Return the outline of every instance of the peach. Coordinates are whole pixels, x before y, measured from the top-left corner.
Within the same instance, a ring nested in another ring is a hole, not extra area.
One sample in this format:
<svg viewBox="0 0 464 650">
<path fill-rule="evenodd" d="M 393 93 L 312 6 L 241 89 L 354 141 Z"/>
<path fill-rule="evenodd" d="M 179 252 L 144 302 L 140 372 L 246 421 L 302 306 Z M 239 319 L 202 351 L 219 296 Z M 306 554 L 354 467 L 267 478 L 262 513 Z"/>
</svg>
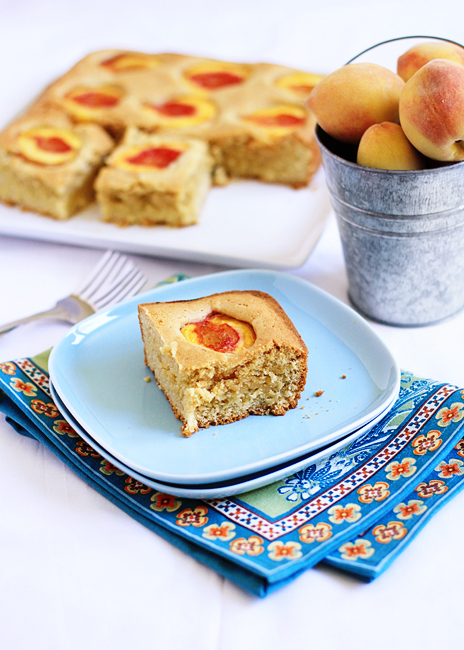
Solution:
<svg viewBox="0 0 464 650">
<path fill-rule="evenodd" d="M 438 58 L 453 61 L 464 66 L 464 48 L 449 42 L 438 41 L 436 42 L 427 42 L 416 45 L 399 57 L 397 64 L 397 73 L 406 83 L 417 70 L 430 61 Z"/>
<path fill-rule="evenodd" d="M 389 122 L 373 125 L 366 130 L 360 141 L 357 156 L 357 163 L 361 165 L 379 169 L 398 170 L 415 170 L 424 169 L 426 165 L 424 157 L 414 148 L 406 137 L 400 125 Z"/>
<path fill-rule="evenodd" d="M 21 154 L 24 158 L 31 162 L 43 165 L 59 165 L 67 163 L 74 159 L 81 148 L 83 143 L 80 137 L 76 135 L 72 130 L 53 127 L 36 127 L 20 133 L 18 137 L 18 147 Z"/>
<path fill-rule="evenodd" d="M 447 60 L 435 59 L 421 67 L 406 83 L 400 98 L 400 123 L 407 137 L 414 147 L 426 156 L 435 160 L 448 161 L 457 161 L 464 160 L 464 66 Z"/>
<path fill-rule="evenodd" d="M 339 141 L 352 144 L 358 143 L 364 132 L 375 123 L 399 121 L 398 109 L 399 99 L 404 83 L 400 77 L 391 71 L 379 65 L 370 63 L 353 63 L 345 66 L 326 76 L 315 86 L 305 103 L 315 116 L 318 123 L 324 131 Z"/>
</svg>

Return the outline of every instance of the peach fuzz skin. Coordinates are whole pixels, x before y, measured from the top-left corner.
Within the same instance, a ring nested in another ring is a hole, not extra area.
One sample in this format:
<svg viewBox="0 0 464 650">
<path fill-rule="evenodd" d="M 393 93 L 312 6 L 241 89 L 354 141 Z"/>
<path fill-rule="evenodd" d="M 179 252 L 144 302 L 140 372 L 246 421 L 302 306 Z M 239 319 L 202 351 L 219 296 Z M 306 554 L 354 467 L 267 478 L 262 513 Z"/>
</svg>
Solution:
<svg viewBox="0 0 464 650">
<path fill-rule="evenodd" d="M 353 63 L 345 66 L 328 75 L 314 87 L 306 102 L 307 107 L 311 110 L 321 128 L 327 133 L 339 141 L 350 144 L 357 144 L 366 130 L 375 123 L 399 121 L 398 108 L 400 94 L 404 86 L 403 80 L 390 70 L 376 64 L 368 63 Z"/>
<path fill-rule="evenodd" d="M 408 139 L 416 149 L 426 156 L 435 160 L 454 162 L 464 160 L 464 66 L 447 60 L 436 59 L 421 67 L 406 83 L 400 98 L 400 123 Z"/>
<path fill-rule="evenodd" d="M 464 66 L 464 48 L 454 44 L 445 42 L 426 42 L 414 46 L 398 58 L 397 66 L 397 73 L 406 83 L 413 75 L 413 74 L 427 63 L 435 59 L 442 59 L 449 60 Z"/>
<path fill-rule="evenodd" d="M 393 170 L 415 170 L 424 169 L 426 166 L 424 157 L 414 148 L 406 137 L 400 125 L 388 121 L 370 126 L 363 135 L 360 141 L 357 156 L 357 163 L 364 166 L 380 169 Z"/>
</svg>

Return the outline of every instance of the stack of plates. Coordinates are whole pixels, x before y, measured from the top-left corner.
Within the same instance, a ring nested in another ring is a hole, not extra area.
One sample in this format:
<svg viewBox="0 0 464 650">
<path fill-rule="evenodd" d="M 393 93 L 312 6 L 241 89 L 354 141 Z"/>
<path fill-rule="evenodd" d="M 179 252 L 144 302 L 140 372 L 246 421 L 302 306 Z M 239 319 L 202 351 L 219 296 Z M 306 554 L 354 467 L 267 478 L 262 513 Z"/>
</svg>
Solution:
<svg viewBox="0 0 464 650">
<path fill-rule="evenodd" d="M 187 498 L 220 498 L 251 490 L 275 482 L 326 458 L 364 434 L 390 410 L 399 392 L 400 371 L 389 350 L 367 323 L 349 307 L 299 278 L 269 271 L 232 271 L 198 278 L 160 287 L 87 319 L 76 326 L 52 351 L 49 364 L 53 396 L 64 417 L 86 441 L 115 466 L 154 489 Z M 252 416 L 232 424 L 200 430 L 188 439 L 181 436 L 180 421 L 175 418 L 168 402 L 154 381 L 144 381 L 151 372 L 144 366 L 144 355 L 137 314 L 137 304 L 141 302 L 195 299 L 210 294 L 234 289 L 264 291 L 274 296 L 292 320 L 308 347 L 308 379 L 297 408 L 281 416 Z"/>
</svg>

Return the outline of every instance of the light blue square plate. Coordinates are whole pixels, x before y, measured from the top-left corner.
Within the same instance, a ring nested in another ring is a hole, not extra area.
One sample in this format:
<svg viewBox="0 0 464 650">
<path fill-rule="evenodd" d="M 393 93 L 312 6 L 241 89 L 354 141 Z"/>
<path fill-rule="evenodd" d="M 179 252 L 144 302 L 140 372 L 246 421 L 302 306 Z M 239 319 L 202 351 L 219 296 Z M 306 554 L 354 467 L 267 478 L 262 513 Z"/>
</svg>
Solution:
<svg viewBox="0 0 464 650">
<path fill-rule="evenodd" d="M 287 464 L 274 466 L 257 472 L 218 483 L 196 484 L 191 485 L 183 483 L 179 485 L 152 479 L 137 472 L 114 457 L 105 449 L 98 444 L 80 425 L 73 417 L 62 402 L 51 383 L 50 384 L 51 394 L 63 417 L 88 444 L 116 467 L 147 486 L 159 491 L 184 498 L 205 499 L 222 498 L 229 497 L 253 490 L 270 484 L 287 477 L 312 465 L 320 466 L 337 452 L 345 449 L 371 429 L 391 409 L 392 403 L 372 421 L 328 446 L 292 460 Z"/>
<path fill-rule="evenodd" d="M 400 371 L 390 351 L 363 318 L 346 305 L 305 281 L 285 273 L 247 270 L 219 273 L 160 287 L 82 321 L 53 349 L 49 362 L 50 377 L 57 393 L 70 413 L 87 433 L 116 459 L 140 474 L 158 481 L 175 484 L 205 484 L 231 480 L 283 464 L 333 443 L 373 420 L 393 402 L 399 391 Z M 254 289 L 269 293 L 278 301 L 291 319 L 308 347 L 308 379 L 298 407 L 281 416 L 252 416 L 235 423 L 201 430 L 188 439 L 181 436 L 180 423 L 174 416 L 167 400 L 154 381 L 148 383 L 143 380 L 150 373 L 144 365 L 144 355 L 137 314 L 137 303 L 155 301 L 186 300 L 233 289 L 238 290 Z M 314 394 L 322 390 L 323 394 L 318 397 Z"/>
</svg>

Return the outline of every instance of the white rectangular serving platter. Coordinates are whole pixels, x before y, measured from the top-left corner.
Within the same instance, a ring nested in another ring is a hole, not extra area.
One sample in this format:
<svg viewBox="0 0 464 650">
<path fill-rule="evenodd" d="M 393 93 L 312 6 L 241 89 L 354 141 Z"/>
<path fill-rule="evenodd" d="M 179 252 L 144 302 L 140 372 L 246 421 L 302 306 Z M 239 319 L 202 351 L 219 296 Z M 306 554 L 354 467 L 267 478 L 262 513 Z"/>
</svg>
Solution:
<svg viewBox="0 0 464 650">
<path fill-rule="evenodd" d="M 249 267 L 281 270 L 299 267 L 305 262 L 321 235 L 331 208 L 323 170 L 319 169 L 309 187 L 297 190 L 287 187 L 251 181 L 236 181 L 225 187 L 216 187 L 211 190 L 203 207 L 198 224 L 183 228 L 129 226 L 123 227 L 101 221 L 99 208 L 95 205 L 64 222 L 0 204 L 0 234 L 23 238 L 104 249 L 110 248 L 131 253 L 244 268 Z"/>
</svg>

